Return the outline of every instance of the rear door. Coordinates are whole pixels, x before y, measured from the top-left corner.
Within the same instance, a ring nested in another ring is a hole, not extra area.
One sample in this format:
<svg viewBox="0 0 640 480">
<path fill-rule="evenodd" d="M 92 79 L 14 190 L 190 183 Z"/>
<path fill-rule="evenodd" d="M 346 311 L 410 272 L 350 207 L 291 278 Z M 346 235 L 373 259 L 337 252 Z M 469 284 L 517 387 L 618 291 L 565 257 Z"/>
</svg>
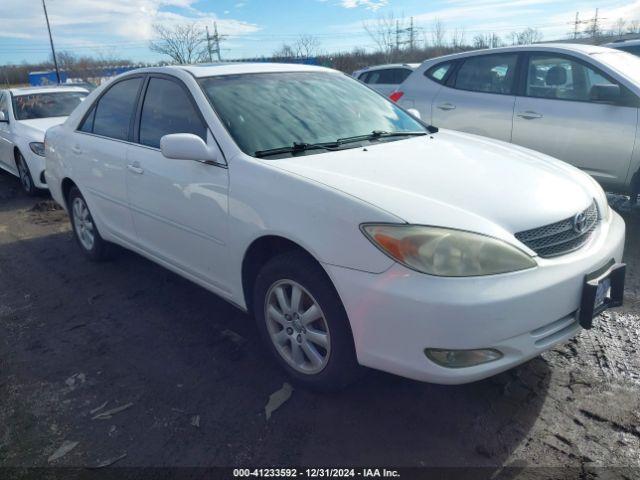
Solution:
<svg viewBox="0 0 640 480">
<path fill-rule="evenodd" d="M 128 204 L 125 175 L 126 167 L 126 154 L 132 135 L 135 110 L 144 79 L 143 75 L 127 78 L 117 81 L 106 90 L 87 113 L 76 131 L 72 135 L 69 155 L 77 178 L 94 217 L 115 236 L 127 242 L 135 241 L 135 234 Z"/>
<path fill-rule="evenodd" d="M 513 128 L 513 143 L 533 149 L 563 160 L 585 170 L 605 186 L 615 187 L 623 184 L 626 179 L 633 151 L 638 118 L 637 97 L 594 65 L 569 55 L 543 52 L 533 52 L 527 55 L 524 86 L 516 101 Z M 613 85 L 620 86 L 622 94 L 619 102 L 613 103 L 596 102 L 591 99 L 592 90 L 595 85 Z"/>
<path fill-rule="evenodd" d="M 518 54 L 514 53 L 502 53 L 472 56 L 461 59 L 444 86 L 440 89 L 433 102 L 432 122 L 434 126 L 481 135 L 505 141 L 511 141 Z"/>
<path fill-rule="evenodd" d="M 127 151 L 127 189 L 139 245 L 152 256 L 223 291 L 228 291 L 228 277 L 226 269 L 228 194 L 228 170 L 216 143 L 187 87 L 177 78 L 164 75 L 151 75 L 148 81 L 138 115 L 135 144 Z M 207 164 L 196 161 L 168 159 L 160 151 L 160 140 L 165 134 L 190 133 L 199 136 L 213 148 L 218 149 L 220 164 Z"/>
</svg>

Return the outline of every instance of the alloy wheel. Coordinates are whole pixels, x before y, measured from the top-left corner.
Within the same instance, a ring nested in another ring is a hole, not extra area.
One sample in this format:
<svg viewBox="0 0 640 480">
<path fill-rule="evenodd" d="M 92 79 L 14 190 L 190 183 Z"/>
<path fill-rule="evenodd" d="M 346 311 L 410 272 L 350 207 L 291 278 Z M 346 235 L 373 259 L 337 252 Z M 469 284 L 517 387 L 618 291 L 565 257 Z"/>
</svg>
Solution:
<svg viewBox="0 0 640 480">
<path fill-rule="evenodd" d="M 95 228 L 87 206 L 83 199 L 79 197 L 73 199 L 72 209 L 74 226 L 79 240 L 84 248 L 89 251 L 93 249 L 95 242 Z"/>
<path fill-rule="evenodd" d="M 27 192 L 31 192 L 33 187 L 28 168 L 24 159 L 20 156 L 18 159 L 18 166 L 19 176 L 23 189 Z"/>
<path fill-rule="evenodd" d="M 296 371 L 306 374 L 317 374 L 325 368 L 329 359 L 331 347 L 331 342 L 329 328 L 323 312 L 318 303 L 310 293 L 300 284 L 292 280 L 280 280 L 272 285 L 267 293 L 265 301 L 265 317 L 269 334 L 274 346 L 283 359 Z"/>
</svg>

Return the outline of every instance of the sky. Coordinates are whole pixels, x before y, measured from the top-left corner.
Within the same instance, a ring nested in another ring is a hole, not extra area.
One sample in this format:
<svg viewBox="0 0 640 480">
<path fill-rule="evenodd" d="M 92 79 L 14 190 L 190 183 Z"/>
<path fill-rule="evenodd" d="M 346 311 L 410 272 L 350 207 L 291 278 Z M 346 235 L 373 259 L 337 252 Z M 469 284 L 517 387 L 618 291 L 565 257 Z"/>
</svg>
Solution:
<svg viewBox="0 0 640 480">
<path fill-rule="evenodd" d="M 328 53 L 350 50 L 356 47 L 374 51 L 375 45 L 362 26 L 375 24 L 380 17 L 413 18 L 418 42 L 430 38 L 435 18 L 441 20 L 447 32 L 464 31 L 468 41 L 478 34 L 495 32 L 502 36 L 529 27 L 537 28 L 546 40 L 566 38 L 577 11 L 582 21 L 592 18 L 597 7 L 604 27 L 612 26 L 618 18 L 640 21 L 640 0 L 631 1 L 517 0 L 506 1 L 494 0 L 46 0 L 56 50 L 106 58 L 125 58 L 138 62 L 154 62 L 164 58 L 148 49 L 148 44 L 153 35 L 153 24 L 171 25 L 194 22 L 212 29 L 215 21 L 221 34 L 226 36 L 222 46 L 223 59 L 251 58 L 271 54 L 285 43 L 291 44 L 302 34 L 314 35 L 319 41 L 321 50 Z M 42 61 L 51 57 L 41 0 L 0 0 L 0 65 Z"/>
</svg>

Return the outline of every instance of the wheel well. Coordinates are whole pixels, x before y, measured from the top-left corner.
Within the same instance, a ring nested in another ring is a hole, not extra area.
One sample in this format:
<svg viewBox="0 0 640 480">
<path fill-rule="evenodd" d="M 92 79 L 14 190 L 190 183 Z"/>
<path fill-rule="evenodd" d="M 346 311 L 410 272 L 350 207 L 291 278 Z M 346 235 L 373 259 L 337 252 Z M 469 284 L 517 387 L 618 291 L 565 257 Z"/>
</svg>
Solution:
<svg viewBox="0 0 640 480">
<path fill-rule="evenodd" d="M 68 200 L 69 193 L 72 187 L 76 186 L 74 182 L 70 179 L 68 178 L 64 178 L 61 184 L 61 189 L 64 200 L 66 204 Z"/>
<path fill-rule="evenodd" d="M 21 153 L 18 147 L 16 146 L 14 146 L 14 160 L 17 167 L 18 155 L 21 154 Z"/>
<path fill-rule="evenodd" d="M 252 309 L 252 294 L 256 279 L 261 269 L 268 261 L 277 256 L 284 253 L 294 251 L 302 252 L 315 262 L 317 261 L 306 249 L 294 242 L 283 237 L 275 236 L 264 236 L 254 241 L 250 246 L 245 254 L 242 264 L 242 284 L 246 306 L 250 313 Z"/>
</svg>

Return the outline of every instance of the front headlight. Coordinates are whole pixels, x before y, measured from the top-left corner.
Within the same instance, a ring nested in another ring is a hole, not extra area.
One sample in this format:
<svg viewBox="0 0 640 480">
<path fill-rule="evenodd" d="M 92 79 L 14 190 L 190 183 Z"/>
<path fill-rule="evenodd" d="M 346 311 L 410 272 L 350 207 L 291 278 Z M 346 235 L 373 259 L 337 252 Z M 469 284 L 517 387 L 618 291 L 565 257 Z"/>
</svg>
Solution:
<svg viewBox="0 0 640 480">
<path fill-rule="evenodd" d="M 30 142 L 29 145 L 33 153 L 34 153 L 40 156 L 45 156 L 45 147 L 43 142 Z"/>
<path fill-rule="evenodd" d="M 536 263 L 532 257 L 515 247 L 501 240 L 479 234 L 459 230 L 435 227 L 408 225 L 376 224 L 366 224 L 361 227 L 366 236 L 382 251 L 393 259 L 411 269 L 432 275 L 448 277 L 459 277 L 480 276 L 511 272 L 535 267 Z"/>
</svg>

